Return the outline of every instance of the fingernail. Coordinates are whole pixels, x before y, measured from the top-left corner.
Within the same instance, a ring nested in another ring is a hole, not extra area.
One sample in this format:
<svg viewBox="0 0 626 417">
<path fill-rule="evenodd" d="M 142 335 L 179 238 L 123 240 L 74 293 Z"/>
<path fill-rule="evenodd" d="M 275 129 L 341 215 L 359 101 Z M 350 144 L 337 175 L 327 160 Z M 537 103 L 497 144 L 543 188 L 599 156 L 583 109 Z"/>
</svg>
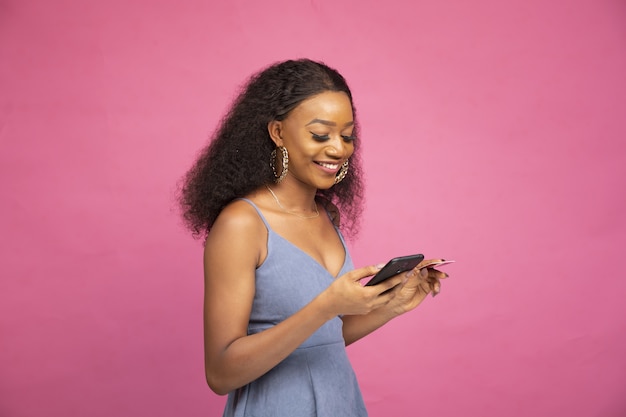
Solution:
<svg viewBox="0 0 626 417">
<path fill-rule="evenodd" d="M 432 292 L 432 296 L 433 298 L 437 296 L 439 293 L 440 292 Z"/>
<path fill-rule="evenodd" d="M 420 273 L 423 278 L 424 276 L 424 278 L 428 276 L 428 273 L 427 268 L 424 268 L 420 270 Z"/>
<path fill-rule="evenodd" d="M 384 264 L 378 264 L 374 266 L 378 269 L 382 269 L 384 266 Z"/>
<path fill-rule="evenodd" d="M 447 278 L 450 276 L 446 273 L 444 273 L 446 279 Z"/>
</svg>

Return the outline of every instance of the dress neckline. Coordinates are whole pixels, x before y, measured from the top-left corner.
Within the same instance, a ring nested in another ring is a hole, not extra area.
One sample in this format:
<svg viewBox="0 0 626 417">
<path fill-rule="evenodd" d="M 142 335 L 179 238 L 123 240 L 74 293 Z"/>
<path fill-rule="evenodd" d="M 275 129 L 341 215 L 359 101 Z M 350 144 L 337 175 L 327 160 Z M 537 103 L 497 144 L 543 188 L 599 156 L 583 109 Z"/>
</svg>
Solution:
<svg viewBox="0 0 626 417">
<path fill-rule="evenodd" d="M 271 233 L 291 246 L 316 264 L 334 279 L 338 278 L 345 267 L 348 259 L 347 254 L 345 243 L 341 235 L 337 233 L 342 245 L 344 253 L 344 258 L 341 266 L 339 270 L 335 276 L 315 258 L 310 254 L 289 240 L 273 230 L 267 223 L 268 233 Z"/>
<path fill-rule="evenodd" d="M 251 205 L 254 208 L 266 227 L 268 234 L 273 234 L 291 246 L 311 260 L 334 279 L 340 276 L 341 273 L 344 269 L 348 261 L 348 253 L 344 239 L 336 225 L 332 224 L 332 218 L 331 223 L 335 231 L 341 242 L 344 253 L 344 259 L 341 267 L 335 276 L 315 258 L 310 254 L 288 239 L 279 234 L 278 232 L 274 231 L 258 206 L 252 201 L 246 198 L 241 198 L 241 200 L 245 201 Z M 330 214 L 324 209 L 324 210 L 329 217 L 330 220 Z M 265 262 L 265 261 L 257 268 L 261 268 Z M 269 244 L 268 246 L 268 257 L 269 255 Z"/>
</svg>

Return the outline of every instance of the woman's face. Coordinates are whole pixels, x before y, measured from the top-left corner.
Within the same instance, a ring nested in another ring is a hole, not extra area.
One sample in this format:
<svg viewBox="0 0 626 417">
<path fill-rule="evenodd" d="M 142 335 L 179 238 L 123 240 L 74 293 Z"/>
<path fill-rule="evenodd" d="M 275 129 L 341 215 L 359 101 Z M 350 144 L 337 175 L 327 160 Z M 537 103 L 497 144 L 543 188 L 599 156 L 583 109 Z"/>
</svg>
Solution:
<svg viewBox="0 0 626 417">
<path fill-rule="evenodd" d="M 354 139 L 353 135 L 354 123 L 351 103 L 349 97 L 343 92 L 327 91 L 311 97 L 294 108 L 284 120 L 271 122 L 268 127 L 271 137 L 278 146 L 285 146 L 289 154 L 289 166 L 286 180 L 290 177 L 295 180 L 318 189 L 329 189 L 334 183 L 334 179 L 341 166 L 354 153 Z"/>
</svg>

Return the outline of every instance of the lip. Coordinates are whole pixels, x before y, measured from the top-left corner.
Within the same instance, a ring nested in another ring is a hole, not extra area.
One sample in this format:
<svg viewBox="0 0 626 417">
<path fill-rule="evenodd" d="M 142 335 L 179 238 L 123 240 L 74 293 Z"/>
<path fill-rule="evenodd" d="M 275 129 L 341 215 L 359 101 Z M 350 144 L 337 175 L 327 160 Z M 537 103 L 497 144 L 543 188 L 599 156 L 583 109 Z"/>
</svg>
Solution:
<svg viewBox="0 0 626 417">
<path fill-rule="evenodd" d="M 339 161 L 314 161 L 315 164 L 322 170 L 330 174 L 336 174 L 341 166 L 341 162 Z"/>
</svg>

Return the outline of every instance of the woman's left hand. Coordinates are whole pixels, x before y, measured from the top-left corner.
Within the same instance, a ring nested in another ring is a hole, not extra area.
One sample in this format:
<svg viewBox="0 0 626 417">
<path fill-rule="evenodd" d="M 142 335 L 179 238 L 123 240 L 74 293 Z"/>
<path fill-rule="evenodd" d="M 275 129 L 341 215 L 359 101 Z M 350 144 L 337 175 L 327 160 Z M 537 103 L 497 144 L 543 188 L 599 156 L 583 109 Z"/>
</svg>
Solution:
<svg viewBox="0 0 626 417">
<path fill-rule="evenodd" d="M 412 270 L 407 272 L 403 282 L 398 285 L 392 290 L 396 293 L 394 298 L 386 305 L 396 316 L 412 310 L 418 306 L 426 297 L 430 292 L 435 296 L 441 291 L 441 284 L 440 280 L 447 278 L 448 274 L 432 268 L 421 266 L 432 264 L 433 260 L 424 260 Z"/>
</svg>

